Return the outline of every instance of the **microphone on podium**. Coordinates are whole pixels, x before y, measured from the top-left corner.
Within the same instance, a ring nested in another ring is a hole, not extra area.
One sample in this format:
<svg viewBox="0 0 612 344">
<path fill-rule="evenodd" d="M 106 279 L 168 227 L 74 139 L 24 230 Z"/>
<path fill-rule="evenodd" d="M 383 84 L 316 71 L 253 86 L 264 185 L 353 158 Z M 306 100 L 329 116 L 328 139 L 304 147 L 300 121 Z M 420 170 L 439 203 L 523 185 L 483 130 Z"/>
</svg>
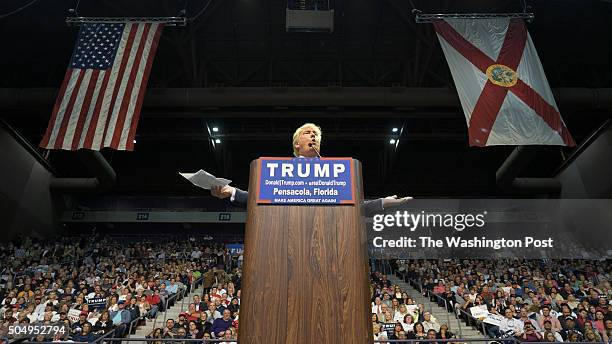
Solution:
<svg viewBox="0 0 612 344">
<path fill-rule="evenodd" d="M 313 139 L 313 142 L 309 143 L 309 147 L 312 147 L 313 149 L 316 153 L 318 158 L 321 158 L 319 151 L 316 148 L 316 146 Z"/>
</svg>

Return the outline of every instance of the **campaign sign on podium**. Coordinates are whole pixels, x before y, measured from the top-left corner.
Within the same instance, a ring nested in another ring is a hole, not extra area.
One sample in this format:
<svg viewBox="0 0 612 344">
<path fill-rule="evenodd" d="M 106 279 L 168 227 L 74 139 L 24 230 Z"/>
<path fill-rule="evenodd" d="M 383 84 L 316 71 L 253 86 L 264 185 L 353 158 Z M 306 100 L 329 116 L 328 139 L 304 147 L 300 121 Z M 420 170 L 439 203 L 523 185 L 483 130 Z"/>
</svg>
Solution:
<svg viewBox="0 0 612 344">
<path fill-rule="evenodd" d="M 257 194 L 257 204 L 311 204 L 315 205 L 354 204 L 355 198 L 353 186 L 354 180 L 353 165 L 350 158 L 271 158 L 265 157 L 259 159 L 260 171 Z"/>
</svg>

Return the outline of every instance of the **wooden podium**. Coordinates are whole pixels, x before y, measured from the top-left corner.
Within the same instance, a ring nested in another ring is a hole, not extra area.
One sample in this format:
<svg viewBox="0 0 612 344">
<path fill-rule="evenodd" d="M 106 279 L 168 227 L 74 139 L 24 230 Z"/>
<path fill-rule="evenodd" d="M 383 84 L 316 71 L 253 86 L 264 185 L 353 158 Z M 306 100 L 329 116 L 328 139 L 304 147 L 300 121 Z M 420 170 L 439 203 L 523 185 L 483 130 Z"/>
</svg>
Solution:
<svg viewBox="0 0 612 344">
<path fill-rule="evenodd" d="M 250 166 L 250 178 L 243 272 L 242 293 L 239 323 L 239 343 L 365 343 L 372 343 L 373 339 L 369 285 L 366 233 L 362 207 L 363 193 L 360 161 L 353 160 L 355 201 L 354 205 L 275 205 L 257 204 L 257 190 L 259 179 L 258 163 L 256 159 Z"/>
</svg>

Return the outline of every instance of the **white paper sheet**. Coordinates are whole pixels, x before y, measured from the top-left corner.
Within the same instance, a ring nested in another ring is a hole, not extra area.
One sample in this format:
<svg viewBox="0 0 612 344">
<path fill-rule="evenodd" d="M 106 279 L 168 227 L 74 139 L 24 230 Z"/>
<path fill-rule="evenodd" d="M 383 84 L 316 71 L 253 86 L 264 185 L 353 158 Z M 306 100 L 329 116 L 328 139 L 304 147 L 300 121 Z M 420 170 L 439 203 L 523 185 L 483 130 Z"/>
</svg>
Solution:
<svg viewBox="0 0 612 344">
<path fill-rule="evenodd" d="M 218 178 L 211 174 L 203 170 L 199 170 L 198 172 L 194 173 L 187 173 L 179 172 L 179 174 L 188 180 L 193 184 L 204 189 L 210 190 L 211 186 L 224 186 L 230 184 L 231 180 L 226 179 L 222 178 Z"/>
</svg>

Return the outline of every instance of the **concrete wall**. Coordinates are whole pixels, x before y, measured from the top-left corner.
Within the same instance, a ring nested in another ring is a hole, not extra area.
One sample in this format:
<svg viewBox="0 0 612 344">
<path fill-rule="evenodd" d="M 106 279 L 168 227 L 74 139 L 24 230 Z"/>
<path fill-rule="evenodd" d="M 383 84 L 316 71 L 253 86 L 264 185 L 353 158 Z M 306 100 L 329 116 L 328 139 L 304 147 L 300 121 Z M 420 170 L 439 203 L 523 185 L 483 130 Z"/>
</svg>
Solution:
<svg viewBox="0 0 612 344">
<path fill-rule="evenodd" d="M 609 125 L 583 152 L 556 176 L 562 183 L 563 186 L 560 198 L 612 198 L 612 125 Z"/>
<path fill-rule="evenodd" d="M 49 190 L 49 184 L 53 175 L 47 168 L 36 159 L 34 155 L 13 136 L 7 127 L 2 124 L 0 130 L 0 241 L 10 240 L 20 234 L 38 237 L 43 237 L 53 234 L 57 228 L 57 214 L 54 205 L 54 200 Z"/>
</svg>

